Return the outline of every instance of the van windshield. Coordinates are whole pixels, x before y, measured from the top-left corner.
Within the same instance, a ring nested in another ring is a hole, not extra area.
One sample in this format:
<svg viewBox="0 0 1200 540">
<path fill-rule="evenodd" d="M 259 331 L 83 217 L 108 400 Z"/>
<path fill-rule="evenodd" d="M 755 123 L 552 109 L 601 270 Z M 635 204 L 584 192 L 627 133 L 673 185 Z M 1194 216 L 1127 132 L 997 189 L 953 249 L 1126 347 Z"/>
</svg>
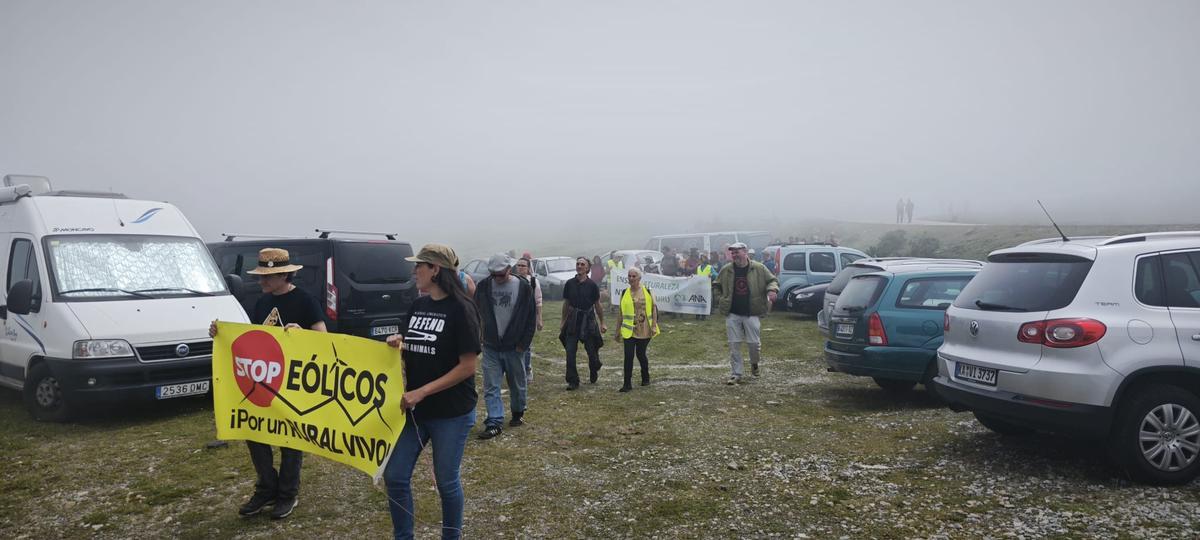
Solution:
<svg viewBox="0 0 1200 540">
<path fill-rule="evenodd" d="M 973 310 L 1025 312 L 1048 311 L 1063 308 L 1072 302 L 1092 266 L 1092 262 L 1086 259 L 1042 254 L 1013 254 L 998 258 L 991 258 L 976 277 L 965 287 L 954 303 L 954 307 Z"/>
<path fill-rule="evenodd" d="M 562 259 L 552 259 L 546 260 L 547 269 L 548 273 L 569 272 L 575 273 L 575 259 L 564 258 Z"/>
<path fill-rule="evenodd" d="M 81 235 L 77 236 L 49 236 L 44 239 L 54 297 L 62 301 L 120 298 L 124 299 L 188 295 L 209 295 L 227 292 L 225 284 L 204 244 L 196 238 L 138 235 Z"/>
</svg>

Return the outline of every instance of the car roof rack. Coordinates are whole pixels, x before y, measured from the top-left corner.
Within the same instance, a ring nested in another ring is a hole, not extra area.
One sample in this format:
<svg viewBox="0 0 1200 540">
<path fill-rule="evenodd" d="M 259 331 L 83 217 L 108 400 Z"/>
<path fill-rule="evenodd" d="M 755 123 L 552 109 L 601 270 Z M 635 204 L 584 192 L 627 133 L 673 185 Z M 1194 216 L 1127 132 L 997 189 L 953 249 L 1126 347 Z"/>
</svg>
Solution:
<svg viewBox="0 0 1200 540">
<path fill-rule="evenodd" d="M 1140 233 L 1112 237 L 1098 244 L 1104 246 L 1128 243 L 1141 242 L 1151 240 L 1185 238 L 1200 238 L 1200 231 L 1164 231 L 1162 232 Z"/>
<path fill-rule="evenodd" d="M 396 233 L 361 231 L 351 231 L 339 230 L 319 229 L 320 228 L 314 230 L 319 234 L 318 238 L 327 239 L 334 234 L 343 234 L 365 236 L 383 236 L 388 240 L 397 240 L 397 233 Z"/>
<path fill-rule="evenodd" d="M 224 242 L 231 242 L 238 238 L 253 239 L 296 239 L 301 237 L 276 235 L 247 234 L 241 233 L 220 233 L 225 238 Z"/>
<path fill-rule="evenodd" d="M 1020 244 L 1017 246 L 1026 246 L 1057 243 L 1064 243 L 1064 239 L 1060 236 L 1058 237 L 1046 238 L 1028 241 Z M 1070 237 L 1070 242 L 1074 242 L 1084 240 L 1103 240 L 1111 238 L 1113 236 L 1097 235 L 1092 236 L 1078 236 Z"/>
</svg>

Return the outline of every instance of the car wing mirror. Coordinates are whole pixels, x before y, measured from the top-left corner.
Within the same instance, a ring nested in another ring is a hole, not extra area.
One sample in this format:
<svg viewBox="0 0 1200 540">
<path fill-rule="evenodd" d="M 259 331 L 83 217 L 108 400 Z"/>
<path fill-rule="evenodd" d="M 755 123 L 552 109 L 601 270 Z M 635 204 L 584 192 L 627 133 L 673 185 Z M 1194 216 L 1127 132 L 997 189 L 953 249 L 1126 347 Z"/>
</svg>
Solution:
<svg viewBox="0 0 1200 540">
<path fill-rule="evenodd" d="M 236 294 L 242 291 L 244 283 L 240 276 L 233 274 L 224 275 L 226 284 L 231 294 Z"/>
<path fill-rule="evenodd" d="M 942 310 L 946 310 L 947 309 L 951 306 L 951 302 L 942 302 L 944 303 L 939 303 L 937 307 Z"/>
<path fill-rule="evenodd" d="M 6 310 L 5 315 L 9 312 L 25 315 L 31 311 L 33 306 L 33 283 L 29 278 L 15 282 L 8 292 Z"/>
</svg>

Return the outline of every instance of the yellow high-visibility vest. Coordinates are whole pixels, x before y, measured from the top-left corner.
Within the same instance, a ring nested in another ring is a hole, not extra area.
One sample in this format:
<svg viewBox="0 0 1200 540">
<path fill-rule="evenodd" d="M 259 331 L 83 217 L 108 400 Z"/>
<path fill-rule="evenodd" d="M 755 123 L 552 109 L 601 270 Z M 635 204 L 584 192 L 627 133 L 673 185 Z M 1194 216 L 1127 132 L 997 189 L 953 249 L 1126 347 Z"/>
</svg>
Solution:
<svg viewBox="0 0 1200 540">
<path fill-rule="evenodd" d="M 707 264 L 697 266 L 696 275 L 710 277 L 711 280 L 712 266 Z"/>
<path fill-rule="evenodd" d="M 620 332 L 623 339 L 628 339 L 632 337 L 635 326 L 636 317 L 634 303 L 632 297 L 631 289 L 627 289 L 623 292 L 620 304 L 622 315 L 622 323 Z M 660 332 L 658 325 L 653 321 L 654 303 L 651 291 L 646 286 L 641 286 L 645 300 L 645 316 L 649 324 L 652 325 L 652 337 L 657 336 Z"/>
</svg>

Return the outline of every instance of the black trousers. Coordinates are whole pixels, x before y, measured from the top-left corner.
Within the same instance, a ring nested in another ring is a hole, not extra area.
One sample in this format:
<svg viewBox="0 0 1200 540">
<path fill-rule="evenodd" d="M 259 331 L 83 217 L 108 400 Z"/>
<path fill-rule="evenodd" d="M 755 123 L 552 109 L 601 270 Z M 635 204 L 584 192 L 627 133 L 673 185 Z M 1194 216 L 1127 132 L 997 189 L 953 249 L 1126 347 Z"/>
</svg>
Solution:
<svg viewBox="0 0 1200 540">
<path fill-rule="evenodd" d="M 272 446 L 247 440 L 250 456 L 258 477 L 256 485 L 256 493 L 263 493 L 275 496 L 279 499 L 288 499 L 295 498 L 298 493 L 303 452 L 289 448 L 280 448 L 281 459 L 278 473 L 274 467 Z"/>
<path fill-rule="evenodd" d="M 581 341 L 573 336 L 568 336 L 564 344 L 566 356 L 566 381 L 568 384 L 577 385 L 580 381 L 577 369 L 577 362 L 576 358 L 578 349 Z M 598 372 L 602 365 L 599 358 L 598 349 L 590 344 L 590 342 L 585 342 L 584 345 L 588 361 L 589 370 L 593 372 Z"/>
<path fill-rule="evenodd" d="M 643 383 L 649 380 L 647 348 L 651 338 L 640 339 L 636 338 L 624 338 L 624 386 L 631 386 L 631 382 L 633 367 L 633 360 L 636 353 L 636 355 L 640 366 Z"/>
</svg>

